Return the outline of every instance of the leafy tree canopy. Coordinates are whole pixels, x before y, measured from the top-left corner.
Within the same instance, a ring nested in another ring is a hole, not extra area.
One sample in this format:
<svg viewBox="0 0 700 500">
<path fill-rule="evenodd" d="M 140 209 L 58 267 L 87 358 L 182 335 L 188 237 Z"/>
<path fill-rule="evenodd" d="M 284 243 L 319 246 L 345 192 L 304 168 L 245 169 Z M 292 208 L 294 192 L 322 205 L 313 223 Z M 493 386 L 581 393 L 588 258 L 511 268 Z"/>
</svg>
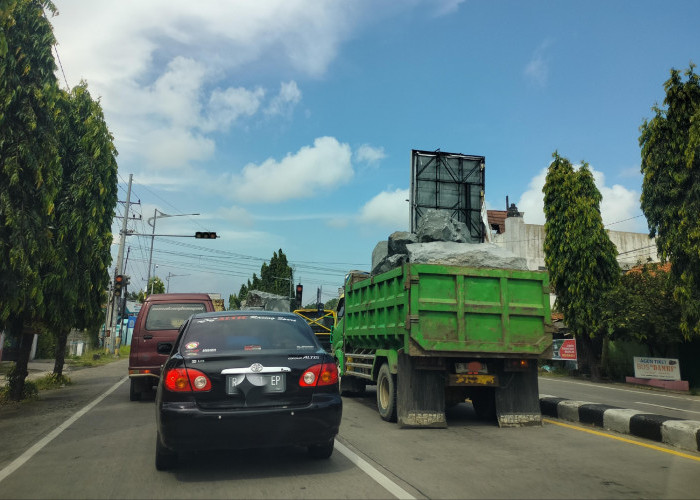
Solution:
<svg viewBox="0 0 700 500">
<path fill-rule="evenodd" d="M 700 78 L 694 72 L 695 65 L 691 64 L 683 79 L 680 71 L 672 68 L 670 77 L 664 84 L 665 91 L 664 108 L 654 106 L 655 117 L 642 123 L 640 139 L 643 181 L 641 201 L 642 209 L 648 221 L 650 236 L 656 236 L 657 249 L 661 259 L 672 263 L 671 270 L 674 297 L 680 306 L 682 331 L 687 338 L 700 334 L 700 216 L 700 121 Z"/>
<path fill-rule="evenodd" d="M 678 304 L 673 297 L 673 287 L 669 271 L 670 265 L 662 266 L 657 263 L 648 263 L 634 268 L 623 275 L 616 287 L 611 290 L 605 298 L 607 306 L 604 312 L 609 322 L 611 338 L 637 342 L 648 346 L 652 355 L 664 357 L 670 354 L 669 349 L 673 346 L 682 343 L 684 339 L 680 329 L 680 317 L 678 313 Z"/>
</svg>

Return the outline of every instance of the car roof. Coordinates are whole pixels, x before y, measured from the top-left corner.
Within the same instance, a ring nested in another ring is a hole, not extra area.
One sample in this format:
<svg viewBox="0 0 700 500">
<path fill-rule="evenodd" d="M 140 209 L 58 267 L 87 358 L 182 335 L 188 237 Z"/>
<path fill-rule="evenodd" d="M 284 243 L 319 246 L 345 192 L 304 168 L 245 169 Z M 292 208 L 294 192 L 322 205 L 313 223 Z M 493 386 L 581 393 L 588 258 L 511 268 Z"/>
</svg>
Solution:
<svg viewBox="0 0 700 500">
<path fill-rule="evenodd" d="M 203 312 L 194 314 L 192 318 L 207 318 L 211 317 L 234 316 L 248 315 L 249 316 L 253 315 L 258 316 L 284 316 L 302 319 L 298 315 L 291 312 L 274 311 L 252 310 L 229 310 L 227 311 L 223 311 Z"/>
<path fill-rule="evenodd" d="M 203 300 L 210 301 L 211 299 L 210 295 L 206 293 L 168 293 L 166 294 L 152 294 L 146 297 L 146 301 L 166 301 L 189 300 Z"/>
</svg>

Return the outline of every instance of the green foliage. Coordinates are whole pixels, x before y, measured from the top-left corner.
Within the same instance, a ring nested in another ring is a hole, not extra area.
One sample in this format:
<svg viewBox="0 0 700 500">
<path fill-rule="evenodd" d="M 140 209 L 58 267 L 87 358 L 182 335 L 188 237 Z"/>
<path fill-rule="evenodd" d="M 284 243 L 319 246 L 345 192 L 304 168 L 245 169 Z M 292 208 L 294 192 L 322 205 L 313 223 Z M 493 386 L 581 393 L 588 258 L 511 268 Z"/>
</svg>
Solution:
<svg viewBox="0 0 700 500">
<path fill-rule="evenodd" d="M 602 349 L 602 336 L 608 330 L 602 314 L 605 304 L 602 298 L 618 282 L 620 270 L 616 259 L 617 251 L 604 229 L 599 207 L 602 197 L 596 186 L 588 166 L 584 161 L 578 170 L 574 169 L 569 160 L 560 156 L 556 151 L 553 155 L 554 160 L 549 167 L 544 188 L 545 235 L 544 248 L 546 265 L 550 275 L 550 282 L 557 297 L 555 307 L 564 314 L 566 324 L 580 340 L 593 376 L 597 378 Z"/>
<path fill-rule="evenodd" d="M 146 292 L 140 291 L 138 295 L 140 303 L 143 303 L 146 297 L 151 294 L 160 294 L 165 293 L 165 285 L 161 279 L 157 276 L 153 276 L 149 279 Z"/>
<path fill-rule="evenodd" d="M 569 161 L 555 153 L 553 161 L 549 168 L 544 188 L 545 234 L 544 248 L 546 266 L 549 271 L 551 285 L 557 296 L 556 308 L 564 313 L 566 324 L 579 335 L 595 336 L 602 331 L 601 313 L 604 303 L 595 299 L 614 287 L 619 277 L 619 266 L 616 260 L 617 251 L 604 229 L 599 207 L 602 197 L 596 187 L 588 166 L 585 161 L 576 172 Z"/>
<path fill-rule="evenodd" d="M 51 48 L 55 41 L 51 26 L 44 13 L 44 9 L 54 11 L 53 4 L 47 1 L 33 0 L 19 0 L 15 2 L 5 2 L 1 5 L 3 38 L 0 42 L 0 151 L 0 297 L 0 326 L 5 325 L 11 316 L 18 317 L 25 315 L 42 317 L 45 307 L 44 286 L 47 279 L 43 274 L 43 268 L 58 257 L 55 252 L 55 205 L 61 177 L 61 169 L 56 130 L 57 105 L 59 90 L 54 74 L 55 66 Z M 20 334 L 13 329 L 9 333 L 14 336 Z"/>
<path fill-rule="evenodd" d="M 55 352 L 56 343 L 56 339 L 54 335 L 50 333 L 44 333 L 38 336 L 35 357 L 37 359 L 53 359 Z"/>
<path fill-rule="evenodd" d="M 70 378 L 64 375 L 59 375 L 50 373 L 34 381 L 38 390 L 48 390 L 61 388 L 68 385 L 73 384 Z"/>
<path fill-rule="evenodd" d="M 2 388 L 0 388 L 0 404 L 5 403 L 13 399 L 17 401 L 22 400 L 30 400 L 38 398 L 38 387 L 33 381 L 23 381 L 23 386 L 20 398 L 12 398 L 11 395 L 12 387 L 16 382 L 18 378 L 22 378 L 17 372 L 15 363 L 7 375 L 8 383 Z"/>
<path fill-rule="evenodd" d="M 269 262 L 262 263 L 260 275 L 259 278 L 255 272 L 246 284 L 241 285 L 238 295 L 231 295 L 229 299 L 229 309 L 240 309 L 241 305 L 250 290 L 256 290 L 274 294 L 286 297 L 290 297 L 291 291 L 291 287 L 294 281 L 292 268 L 289 265 L 286 256 L 280 248 L 272 257 Z"/>
<path fill-rule="evenodd" d="M 334 298 L 325 303 L 324 308 L 327 310 L 336 310 L 339 300 L 339 298 Z"/>
<path fill-rule="evenodd" d="M 670 261 L 675 298 L 680 306 L 681 328 L 686 338 L 700 335 L 700 216 L 700 122 L 700 80 L 692 63 L 685 73 L 687 80 L 683 81 L 680 71 L 672 69 L 670 78 L 664 84 L 666 95 L 664 101 L 665 108 L 653 107 L 655 115 L 649 122 L 645 120 L 640 129 L 641 167 L 643 178 L 641 205 L 648 222 L 651 236 L 655 236 L 659 255 L 663 261 Z"/>
<path fill-rule="evenodd" d="M 658 263 L 649 263 L 632 270 L 621 277 L 619 284 L 606 295 L 605 300 L 608 306 L 604 312 L 609 324 L 612 339 L 635 341 L 647 346 L 651 355 L 663 357 L 669 356 L 672 349 L 684 340 L 680 327 L 679 305 L 673 296 L 673 286 L 669 273 L 664 271 Z"/>
</svg>

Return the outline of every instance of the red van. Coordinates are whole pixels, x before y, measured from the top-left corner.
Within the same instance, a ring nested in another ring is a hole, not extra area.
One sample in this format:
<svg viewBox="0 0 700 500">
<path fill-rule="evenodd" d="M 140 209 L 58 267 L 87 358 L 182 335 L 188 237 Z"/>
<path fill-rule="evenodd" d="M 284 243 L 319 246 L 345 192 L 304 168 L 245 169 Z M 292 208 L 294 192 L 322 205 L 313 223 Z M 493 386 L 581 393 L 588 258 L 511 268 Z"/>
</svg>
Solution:
<svg viewBox="0 0 700 500">
<path fill-rule="evenodd" d="M 130 401 L 137 401 L 141 399 L 141 395 L 152 391 L 154 386 L 158 384 L 162 365 L 167 360 L 168 354 L 158 354 L 158 343 L 174 343 L 181 325 L 193 314 L 204 312 L 210 312 L 215 310 L 210 294 L 200 293 L 173 293 L 171 294 L 154 294 L 147 297 L 140 310 L 133 331 L 129 361 L 130 393 Z"/>
</svg>

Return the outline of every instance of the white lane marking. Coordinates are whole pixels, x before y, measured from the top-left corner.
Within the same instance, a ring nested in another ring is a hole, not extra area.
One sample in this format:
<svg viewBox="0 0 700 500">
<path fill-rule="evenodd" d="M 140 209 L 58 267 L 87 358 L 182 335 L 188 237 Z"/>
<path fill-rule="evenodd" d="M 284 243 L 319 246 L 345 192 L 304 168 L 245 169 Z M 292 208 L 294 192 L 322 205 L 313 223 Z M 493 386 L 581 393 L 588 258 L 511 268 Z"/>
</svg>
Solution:
<svg viewBox="0 0 700 500">
<path fill-rule="evenodd" d="M 413 500 L 417 499 L 380 472 L 366 461 L 353 452 L 337 440 L 335 442 L 335 448 L 364 472 L 398 499 Z"/>
<path fill-rule="evenodd" d="M 115 384 L 103 394 L 84 407 L 47 435 L 27 450 L 20 456 L 0 471 L 0 482 L 1 482 L 30 459 L 77 420 L 93 408 L 119 387 L 122 383 L 129 378 L 126 376 Z"/>
<path fill-rule="evenodd" d="M 697 398 L 686 397 L 676 396 L 664 394 L 653 392 L 653 393 L 624 388 L 608 387 L 604 385 L 594 385 L 585 383 L 566 380 L 562 380 L 546 377 L 544 377 L 539 379 L 542 380 L 558 382 L 562 382 L 590 387 L 600 388 L 604 389 L 613 390 L 636 393 L 640 394 L 657 396 L 688 401 L 695 402 L 700 402 Z"/>
<path fill-rule="evenodd" d="M 687 410 L 678 408 L 660 405 L 650 403 L 640 402 L 636 402 L 633 404 L 639 404 L 653 406 L 661 408 L 679 411 L 684 412 L 696 413 L 700 414 L 700 411 Z"/>
</svg>

